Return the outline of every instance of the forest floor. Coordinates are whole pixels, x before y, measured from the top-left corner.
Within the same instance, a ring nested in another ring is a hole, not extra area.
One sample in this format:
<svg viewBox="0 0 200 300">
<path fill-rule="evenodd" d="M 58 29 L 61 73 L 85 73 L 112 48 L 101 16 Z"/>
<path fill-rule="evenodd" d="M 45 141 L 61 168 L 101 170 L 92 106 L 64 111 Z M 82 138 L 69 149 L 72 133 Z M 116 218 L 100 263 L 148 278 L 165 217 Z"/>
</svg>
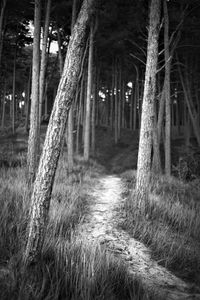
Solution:
<svg viewBox="0 0 200 300">
<path fill-rule="evenodd" d="M 1 299 L 61 299 L 86 300 L 95 299 L 101 300 L 154 299 L 200 299 L 200 190 L 200 181 L 197 175 L 191 182 L 181 181 L 173 176 L 169 181 L 163 176 L 151 183 L 151 189 L 150 201 L 145 209 L 145 214 L 140 215 L 134 201 L 134 192 L 138 146 L 138 133 L 127 130 L 122 130 L 122 137 L 117 145 L 114 144 L 113 136 L 110 129 L 101 127 L 97 131 L 97 146 L 95 155 L 87 165 L 80 157 L 76 157 L 74 169 L 72 173 L 68 175 L 65 150 L 60 160 L 55 180 L 50 210 L 50 219 L 44 244 L 43 259 L 35 269 L 22 278 L 17 264 L 22 248 L 28 203 L 24 201 L 25 185 L 25 173 L 27 141 L 27 134 L 21 131 L 14 136 L 2 136 L 0 140 L 0 166 L 1 170 L 0 181 L 0 187 L 2 212 L 0 218 L 0 293 Z M 182 139 L 178 139 L 172 142 L 172 159 L 174 174 L 177 175 L 178 158 L 183 155 Z M 43 127 L 41 142 L 44 138 L 45 128 Z"/>
</svg>

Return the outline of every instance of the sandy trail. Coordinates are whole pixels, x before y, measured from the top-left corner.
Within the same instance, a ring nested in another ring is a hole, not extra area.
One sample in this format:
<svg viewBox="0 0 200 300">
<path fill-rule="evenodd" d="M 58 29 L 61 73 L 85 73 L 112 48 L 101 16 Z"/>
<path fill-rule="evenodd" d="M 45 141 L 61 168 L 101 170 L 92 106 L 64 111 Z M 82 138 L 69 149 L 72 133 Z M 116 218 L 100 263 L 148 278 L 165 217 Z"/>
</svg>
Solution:
<svg viewBox="0 0 200 300">
<path fill-rule="evenodd" d="M 91 243 L 99 243 L 103 245 L 126 264 L 129 274 L 139 276 L 148 290 L 153 291 L 156 295 L 157 299 L 178 299 L 182 300 L 187 299 L 200 299 L 200 294 L 190 294 L 191 287 L 190 286 L 163 267 L 157 264 L 157 262 L 151 259 L 150 251 L 144 245 L 133 238 L 126 232 L 118 228 L 119 218 L 122 218 L 119 213 L 120 204 L 122 206 L 124 201 L 121 195 L 124 187 L 120 177 L 109 175 L 110 176 L 101 177 L 98 184 L 93 189 L 91 193 L 92 199 L 90 210 L 83 224 L 80 226 L 79 231 L 78 239 Z"/>
</svg>

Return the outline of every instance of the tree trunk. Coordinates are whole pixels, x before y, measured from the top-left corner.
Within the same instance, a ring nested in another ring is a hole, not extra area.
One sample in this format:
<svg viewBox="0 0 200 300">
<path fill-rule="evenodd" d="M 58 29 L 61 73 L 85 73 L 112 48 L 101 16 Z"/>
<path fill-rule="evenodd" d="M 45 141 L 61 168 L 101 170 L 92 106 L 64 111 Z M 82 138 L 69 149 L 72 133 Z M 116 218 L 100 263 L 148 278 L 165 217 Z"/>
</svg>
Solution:
<svg viewBox="0 0 200 300">
<path fill-rule="evenodd" d="M 97 73 L 97 69 L 95 66 L 95 74 L 93 86 L 93 94 L 92 109 L 91 132 L 91 150 L 94 157 L 95 151 L 95 137 L 96 121 L 96 92 L 97 94 L 96 89 Z"/>
<path fill-rule="evenodd" d="M 57 30 L 58 46 L 58 54 L 59 64 L 59 68 L 60 76 L 62 75 L 63 67 L 63 58 L 61 50 L 61 40 L 60 33 L 58 25 L 57 26 Z"/>
<path fill-rule="evenodd" d="M 154 122 L 154 102 L 155 98 L 156 76 L 156 72 L 158 56 L 158 38 L 159 34 L 160 12 L 160 0 L 152 0 L 150 10 L 150 22 L 148 36 L 147 61 L 146 68 L 145 81 L 141 121 L 140 136 L 138 157 L 137 170 L 136 193 L 138 203 L 140 207 L 146 202 L 143 202 L 147 199 L 150 180 L 151 156 L 152 142 L 152 138 Z"/>
<path fill-rule="evenodd" d="M 29 80 L 28 78 L 28 80 L 26 94 L 26 109 L 25 124 L 25 131 L 28 132 L 29 121 L 29 117 L 30 103 L 30 96 L 31 80 L 31 74 L 32 70 L 30 66 Z"/>
<path fill-rule="evenodd" d="M 1 60 L 3 45 L 3 23 L 5 11 L 7 0 L 3 0 L 1 8 L 0 17 L 0 69 L 1 67 Z"/>
<path fill-rule="evenodd" d="M 39 141 L 38 124 L 39 102 L 39 84 L 40 62 L 40 40 L 41 18 L 41 4 L 40 0 L 35 0 L 34 24 L 34 32 L 33 49 L 32 72 L 31 104 L 30 123 L 29 137 L 28 144 L 27 166 L 28 170 L 28 187 L 31 187 L 34 180 L 38 162 L 39 156 Z"/>
<path fill-rule="evenodd" d="M 93 61 L 93 50 L 94 44 L 93 46 L 94 34 L 94 24 L 92 20 L 90 28 L 89 52 L 88 65 L 88 72 L 87 91 L 86 108 L 85 119 L 85 123 L 84 142 L 84 158 L 87 162 L 89 160 L 90 144 L 90 116 L 91 112 L 90 111 L 91 103 L 91 99 L 92 81 Z"/>
<path fill-rule="evenodd" d="M 17 45 L 16 43 L 14 52 L 13 69 L 13 77 L 12 94 L 12 132 L 14 135 L 15 131 L 15 100 L 16 84 L 16 61 L 17 49 Z"/>
<path fill-rule="evenodd" d="M 30 220 L 28 228 L 28 238 L 24 255 L 24 261 L 25 265 L 32 261 L 34 261 L 41 252 L 48 215 L 53 183 L 59 157 L 67 120 L 66 116 L 68 115 L 69 109 L 74 97 L 80 70 L 83 51 L 83 46 L 86 36 L 86 28 L 89 22 L 89 18 L 92 11 L 92 6 L 95 0 L 84 0 L 78 19 L 74 27 L 73 32 L 68 47 L 64 68 L 53 107 L 48 127 L 38 170 L 33 189 L 31 200 Z"/>
<path fill-rule="evenodd" d="M 51 0 L 48 0 L 46 8 L 45 22 L 43 30 L 42 50 L 41 59 L 40 70 L 39 89 L 39 116 L 38 125 L 40 129 L 41 120 L 42 116 L 42 105 L 44 97 L 45 82 L 45 78 L 47 61 L 47 47 L 48 43 L 49 27 L 50 16 L 51 6 Z M 37 131 L 40 132 L 40 130 Z"/>
<path fill-rule="evenodd" d="M 74 162 L 74 150 L 73 146 L 74 144 L 73 137 L 74 119 L 74 115 L 73 102 L 70 108 L 68 117 L 67 136 L 67 153 L 68 167 L 68 171 L 71 172 L 73 168 Z M 72 14 L 71 29 L 71 33 L 72 31 L 76 20 L 77 4 L 77 0 L 73 0 Z M 78 85 L 77 86 L 78 88 Z"/>
<path fill-rule="evenodd" d="M 168 176 L 172 175 L 171 174 L 171 111 L 170 90 L 170 64 L 169 43 L 169 21 L 167 4 L 166 0 L 164 0 L 164 39 L 165 67 L 165 87 L 164 85 L 165 91 L 165 108 L 166 112 L 165 123 L 165 174 Z"/>
<path fill-rule="evenodd" d="M 119 143 L 118 142 L 118 84 L 117 80 L 118 82 L 117 66 L 117 62 L 115 59 L 115 68 L 114 72 L 115 76 L 114 74 L 115 82 L 114 86 L 115 98 L 115 119 L 114 117 L 115 123 L 115 144 Z"/>
<path fill-rule="evenodd" d="M 4 84 L 4 91 L 2 101 L 2 112 L 1 123 L 1 127 L 2 131 L 4 129 L 5 121 L 5 111 L 6 97 L 6 81 Z"/>
</svg>

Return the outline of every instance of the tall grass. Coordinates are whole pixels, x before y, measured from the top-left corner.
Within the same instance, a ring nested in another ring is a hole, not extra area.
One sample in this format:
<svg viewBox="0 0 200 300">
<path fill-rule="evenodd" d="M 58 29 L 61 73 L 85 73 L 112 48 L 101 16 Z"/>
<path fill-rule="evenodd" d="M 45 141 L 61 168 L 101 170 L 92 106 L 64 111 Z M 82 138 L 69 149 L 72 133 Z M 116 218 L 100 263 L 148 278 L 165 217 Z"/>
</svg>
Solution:
<svg viewBox="0 0 200 300">
<path fill-rule="evenodd" d="M 134 194 L 135 176 L 135 172 L 125 172 L 124 177 L 127 188 L 125 196 L 127 199 L 123 208 L 123 212 L 126 216 L 121 226 L 130 232 L 133 236 L 146 244 L 152 251 L 152 256 L 156 259 L 163 265 L 173 271 L 181 277 L 200 286 L 200 182 L 196 179 L 196 184 L 192 183 L 185 183 L 180 181 L 173 177 L 169 179 L 162 176 L 151 181 L 150 194 L 148 201 L 144 205 L 142 212 L 139 208 Z"/>
<path fill-rule="evenodd" d="M 126 271 L 126 267 L 105 250 L 98 245 L 88 245 L 76 240 L 76 231 L 77 225 L 84 221 L 84 217 L 87 213 L 90 202 L 89 191 L 95 183 L 97 177 L 104 170 L 100 166 L 93 161 L 86 163 L 80 158 L 77 158 L 73 172 L 68 174 L 66 161 L 63 156 L 60 161 L 55 180 L 50 208 L 48 225 L 40 260 L 37 264 L 30 266 L 23 274 L 21 267 L 21 258 L 23 250 L 28 218 L 29 199 L 25 199 L 25 170 L 23 167 L 9 168 L 2 168 L 0 174 L 0 204 L 1 208 L 0 215 L 0 299 L 17 299 L 22 300 L 43 299 L 48 300 L 53 299 L 72 299 L 76 300 L 105 299 L 111 300 L 118 299 L 149 299 L 137 279 L 130 278 Z"/>
</svg>

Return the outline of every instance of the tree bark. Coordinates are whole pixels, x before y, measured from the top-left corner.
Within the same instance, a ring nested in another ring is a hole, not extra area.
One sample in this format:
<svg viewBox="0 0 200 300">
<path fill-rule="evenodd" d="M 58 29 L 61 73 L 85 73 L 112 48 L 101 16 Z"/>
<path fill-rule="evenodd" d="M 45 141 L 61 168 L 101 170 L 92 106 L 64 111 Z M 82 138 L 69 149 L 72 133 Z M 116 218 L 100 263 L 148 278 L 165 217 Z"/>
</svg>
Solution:
<svg viewBox="0 0 200 300">
<path fill-rule="evenodd" d="M 165 87 L 164 85 L 165 91 L 165 109 L 166 113 L 165 122 L 165 172 L 166 176 L 170 176 L 171 174 L 171 110 L 170 89 L 170 64 L 169 43 L 169 21 L 167 4 L 166 0 L 164 0 L 164 7 L 163 5 L 164 13 L 164 40 L 165 68 Z"/>
<path fill-rule="evenodd" d="M 68 167 L 68 171 L 71 172 L 73 168 L 74 162 L 74 151 L 73 144 L 74 146 L 73 135 L 74 121 L 73 114 L 74 116 L 73 102 L 70 108 L 68 117 L 67 136 L 67 153 Z M 77 4 L 77 0 L 73 0 L 72 14 L 71 29 L 71 33 L 72 31 L 76 20 Z"/>
<path fill-rule="evenodd" d="M 43 31 L 42 49 L 41 60 L 40 69 L 39 88 L 39 116 L 38 125 L 40 129 L 41 120 L 42 116 L 42 105 L 44 97 L 45 82 L 45 78 L 47 61 L 47 47 L 48 43 L 49 27 L 50 18 L 51 4 L 51 0 L 48 0 L 46 8 L 45 23 L 43 28 L 44 32 Z"/>
<path fill-rule="evenodd" d="M 140 207 L 146 202 L 143 202 L 147 199 L 150 179 L 151 157 L 152 142 L 152 138 L 154 122 L 154 104 L 156 81 L 156 72 L 158 56 L 158 38 L 159 34 L 160 12 L 160 0 L 152 0 L 150 10 L 150 21 L 148 37 L 147 59 L 144 91 L 142 109 L 140 136 L 138 157 L 137 170 L 136 193 L 137 200 Z"/>
<path fill-rule="evenodd" d="M 94 34 L 94 24 L 92 20 L 90 28 L 89 52 L 88 65 L 88 72 L 87 91 L 86 105 L 85 122 L 84 142 L 84 160 L 88 161 L 89 160 L 90 144 L 90 117 L 91 113 L 90 109 L 91 105 L 91 99 L 92 81 L 93 61 L 93 50 L 94 44 L 93 46 Z"/>
<path fill-rule="evenodd" d="M 53 183 L 61 148 L 63 138 L 67 121 L 67 117 L 71 103 L 72 103 L 75 93 L 80 70 L 82 57 L 86 35 L 86 30 L 92 10 L 92 6 L 95 0 L 84 0 L 83 4 L 76 23 L 69 43 L 64 67 L 62 75 L 53 107 L 46 135 L 37 175 L 34 184 L 31 200 L 30 220 L 27 233 L 27 239 L 26 248 L 24 254 L 24 261 L 25 265 L 32 261 L 34 261 L 41 252 L 47 221 Z"/>
<path fill-rule="evenodd" d="M 31 187 L 34 180 L 38 162 L 39 156 L 39 141 L 38 124 L 39 118 L 38 120 L 39 106 L 39 84 L 40 62 L 40 41 L 41 19 L 41 0 L 35 0 L 34 24 L 34 33 L 33 48 L 32 71 L 31 105 L 30 122 L 30 126 L 28 144 L 27 164 L 28 174 L 28 187 Z"/>
</svg>

